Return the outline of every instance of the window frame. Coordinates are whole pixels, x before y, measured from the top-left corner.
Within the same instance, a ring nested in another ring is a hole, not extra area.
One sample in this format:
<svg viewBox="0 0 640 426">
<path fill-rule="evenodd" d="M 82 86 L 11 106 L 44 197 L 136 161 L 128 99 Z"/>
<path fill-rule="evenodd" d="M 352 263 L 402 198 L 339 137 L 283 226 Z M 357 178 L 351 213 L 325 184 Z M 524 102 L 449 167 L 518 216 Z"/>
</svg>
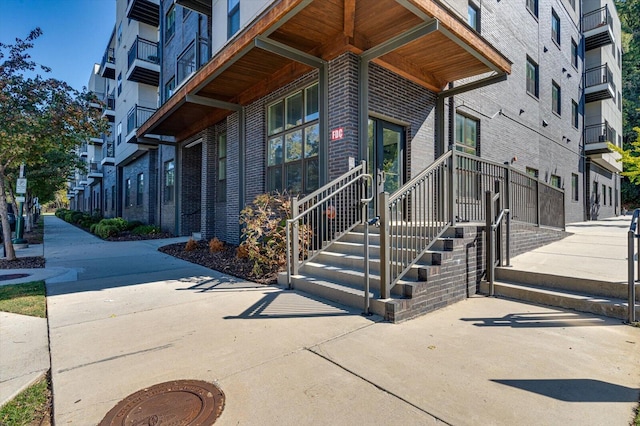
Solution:
<svg viewBox="0 0 640 426">
<path fill-rule="evenodd" d="M 175 179 L 175 160 L 169 160 L 164 162 L 163 169 L 164 173 L 164 190 L 163 199 L 165 203 L 171 203 L 174 201 Z"/>
<path fill-rule="evenodd" d="M 575 129 L 579 129 L 579 107 L 576 101 L 572 99 L 572 124 Z"/>
<path fill-rule="evenodd" d="M 240 27 L 240 0 L 227 0 L 227 39 L 231 38 L 239 31 Z"/>
<path fill-rule="evenodd" d="M 126 208 L 131 207 L 132 207 L 131 200 L 131 193 L 130 195 L 131 189 L 131 180 L 132 179 L 128 178 L 125 181 L 125 198 L 124 203 Z"/>
<path fill-rule="evenodd" d="M 559 16 L 552 7 L 551 26 L 551 37 L 553 41 L 557 46 L 561 46 L 561 21 Z M 557 31 L 555 26 L 557 25 Z"/>
<path fill-rule="evenodd" d="M 144 173 L 138 173 L 136 180 L 136 205 L 140 207 L 143 203 L 144 199 Z"/>
<path fill-rule="evenodd" d="M 217 152 L 218 156 L 217 173 L 216 202 L 227 202 L 227 163 L 228 147 L 227 132 L 224 132 L 219 134 L 217 139 Z M 224 174 L 220 173 L 224 170 Z"/>
<path fill-rule="evenodd" d="M 164 32 L 165 44 L 174 36 L 175 32 L 176 20 L 175 6 L 173 3 L 165 15 L 164 19 L 165 19 Z"/>
<path fill-rule="evenodd" d="M 561 117 L 562 111 L 562 97 L 561 88 L 559 84 L 552 79 L 552 112 Z"/>
<path fill-rule="evenodd" d="M 539 9 L 538 0 L 526 0 L 525 3 L 526 3 L 526 7 L 535 18 L 538 18 Z"/>
<path fill-rule="evenodd" d="M 579 200 L 579 177 L 577 174 L 573 173 L 571 175 L 571 181 L 572 185 L 571 190 L 572 190 L 571 199 L 572 202 L 578 202 Z"/>
<path fill-rule="evenodd" d="M 469 0 L 467 11 L 467 22 L 470 27 L 480 34 L 481 31 L 481 15 L 480 8 L 474 3 Z M 473 11 L 474 18 L 473 23 L 471 20 L 472 16 L 471 11 Z"/>
<path fill-rule="evenodd" d="M 458 112 L 456 112 L 455 121 L 456 128 L 454 142 L 455 142 L 456 150 L 479 157 L 480 155 L 480 120 L 474 117 Z M 467 134 L 467 123 L 472 122 L 475 128 L 474 147 L 470 146 L 465 142 L 469 139 Z M 461 128 L 463 134 L 459 135 L 459 130 Z M 458 140 L 460 135 L 462 136 L 462 140 Z M 459 123 L 459 117 L 463 121 Z"/>
<path fill-rule="evenodd" d="M 526 89 L 527 93 L 539 100 L 539 67 L 537 63 L 527 55 L 526 60 L 526 71 L 525 75 L 526 81 Z M 530 92 L 530 79 L 529 72 L 531 68 L 533 72 L 533 88 L 534 92 Z"/>
<path fill-rule="evenodd" d="M 575 41 L 572 36 L 571 41 L 571 49 L 572 65 L 576 70 L 578 69 L 579 61 L 578 45 L 576 41 Z"/>
<path fill-rule="evenodd" d="M 181 85 L 185 81 L 189 78 L 196 72 L 197 68 L 197 52 L 195 46 L 195 39 L 189 43 L 189 44 L 178 56 L 176 60 L 176 72 L 175 77 L 177 86 Z M 192 67 L 191 71 L 181 75 L 181 62 L 187 55 L 192 49 L 193 59 L 189 62 Z"/>
<path fill-rule="evenodd" d="M 561 189 L 562 178 L 558 175 L 551 174 L 550 177 L 549 182 L 550 186 L 555 187 L 553 188 Z"/>
<path fill-rule="evenodd" d="M 319 84 L 316 82 L 291 92 L 266 106 L 266 162 L 265 167 L 266 173 L 265 186 L 267 191 L 286 191 L 290 193 L 310 193 L 319 187 L 319 169 L 320 145 L 319 122 Z M 301 177 L 290 182 L 288 172 L 293 176 L 297 174 Z M 296 104 L 301 111 L 295 111 Z M 295 182 L 299 188 L 292 186 Z"/>
<path fill-rule="evenodd" d="M 176 85 L 176 76 L 174 75 L 165 83 L 164 90 L 164 97 L 165 103 L 173 94 L 173 90 L 175 89 Z"/>
</svg>

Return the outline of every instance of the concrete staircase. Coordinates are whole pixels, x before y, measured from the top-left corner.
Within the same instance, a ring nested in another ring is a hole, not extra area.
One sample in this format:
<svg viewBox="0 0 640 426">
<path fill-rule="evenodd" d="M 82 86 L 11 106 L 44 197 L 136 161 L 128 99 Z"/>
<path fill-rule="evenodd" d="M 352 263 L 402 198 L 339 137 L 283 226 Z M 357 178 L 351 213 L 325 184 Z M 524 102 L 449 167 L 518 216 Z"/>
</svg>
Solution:
<svg viewBox="0 0 640 426">
<path fill-rule="evenodd" d="M 444 305 L 450 303 L 448 295 L 433 294 L 431 284 L 441 273 L 443 267 L 452 263 L 456 252 L 462 250 L 464 246 L 462 238 L 465 232 L 461 229 L 450 228 L 433 245 L 411 269 L 400 282 L 393 287 L 390 299 L 380 299 L 380 241 L 379 228 L 369 226 L 370 256 L 369 274 L 370 278 L 370 311 L 393 322 L 401 321 L 425 313 L 430 305 Z M 292 287 L 298 290 L 316 295 L 352 307 L 364 309 L 364 228 L 361 224 L 302 267 L 299 274 L 291 277 Z M 286 273 L 281 273 L 278 279 L 280 285 L 286 286 Z"/>
<path fill-rule="evenodd" d="M 496 279 L 494 283 L 494 295 L 544 305 L 564 308 L 616 318 L 624 320 L 628 318 L 628 307 L 627 298 L 628 287 L 626 283 L 594 280 L 532 272 L 505 267 L 496 268 Z M 489 294 L 489 282 L 483 281 L 480 285 L 480 293 Z M 640 301 L 640 284 L 636 284 L 636 302 Z M 636 317 L 640 316 L 640 306 L 636 305 Z"/>
</svg>

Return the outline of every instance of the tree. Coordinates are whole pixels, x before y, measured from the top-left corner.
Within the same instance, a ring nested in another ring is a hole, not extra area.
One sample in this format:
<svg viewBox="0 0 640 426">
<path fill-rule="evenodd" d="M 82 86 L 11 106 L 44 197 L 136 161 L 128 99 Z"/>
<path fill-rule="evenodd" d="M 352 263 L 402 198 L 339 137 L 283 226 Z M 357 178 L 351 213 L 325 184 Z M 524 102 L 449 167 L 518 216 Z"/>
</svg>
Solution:
<svg viewBox="0 0 640 426">
<path fill-rule="evenodd" d="M 48 67 L 40 65 L 32 60 L 28 52 L 33 46 L 33 42 L 43 33 L 36 27 L 24 40 L 17 37 L 14 44 L 0 43 L 0 216 L 8 261 L 16 258 L 11 239 L 7 213 L 7 194 L 13 184 L 16 171 L 22 163 L 30 170 L 36 171 L 40 168 L 49 168 L 50 177 L 66 177 L 69 173 L 59 164 L 51 164 L 57 152 L 61 156 L 69 155 L 76 146 L 92 137 L 96 137 L 108 127 L 106 121 L 100 118 L 99 111 L 89 106 L 89 102 L 97 102 L 94 95 L 85 91 L 79 92 L 72 88 L 66 83 L 53 78 L 44 78 L 38 72 L 47 73 L 51 71 Z M 56 183 L 52 180 L 52 185 L 63 184 L 59 179 Z M 29 76 L 35 73 L 35 77 Z"/>
</svg>

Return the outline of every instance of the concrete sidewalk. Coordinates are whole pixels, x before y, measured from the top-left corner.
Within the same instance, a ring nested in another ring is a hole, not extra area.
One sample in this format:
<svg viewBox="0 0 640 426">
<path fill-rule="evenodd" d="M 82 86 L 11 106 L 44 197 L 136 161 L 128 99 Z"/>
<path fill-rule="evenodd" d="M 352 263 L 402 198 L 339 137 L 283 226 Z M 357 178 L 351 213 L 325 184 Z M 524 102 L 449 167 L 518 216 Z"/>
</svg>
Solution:
<svg viewBox="0 0 640 426">
<path fill-rule="evenodd" d="M 474 297 L 425 316 L 397 325 L 381 322 L 379 317 L 361 317 L 360 312 L 294 291 L 257 285 L 164 255 L 155 249 L 168 241 L 109 243 L 92 237 L 54 217 L 46 217 L 45 253 L 48 265 L 77 270 L 78 281 L 48 283 L 48 309 L 56 424 L 96 425 L 117 402 L 139 389 L 174 379 L 193 379 L 216 382 L 225 393 L 226 405 L 217 425 L 377 424 L 534 425 L 545 424 L 628 425 L 638 401 L 640 384 L 640 330 L 607 318 L 493 298 Z M 617 236 L 607 233 L 605 239 L 615 244 Z"/>
</svg>

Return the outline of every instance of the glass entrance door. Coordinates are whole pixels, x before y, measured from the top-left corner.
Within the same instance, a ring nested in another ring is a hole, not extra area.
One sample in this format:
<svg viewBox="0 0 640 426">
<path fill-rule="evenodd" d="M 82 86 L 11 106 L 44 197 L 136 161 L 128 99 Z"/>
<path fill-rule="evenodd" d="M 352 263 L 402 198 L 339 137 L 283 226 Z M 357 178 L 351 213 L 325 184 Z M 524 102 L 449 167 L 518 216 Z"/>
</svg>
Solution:
<svg viewBox="0 0 640 426">
<path fill-rule="evenodd" d="M 378 119 L 370 118 L 368 124 L 368 139 L 369 143 L 368 150 L 369 154 L 368 163 L 368 172 L 373 176 L 374 182 L 374 193 L 387 192 L 391 194 L 401 187 L 404 182 L 404 171 L 405 167 L 404 150 L 404 127 Z M 373 211 L 377 211 L 377 201 L 373 205 Z"/>
</svg>

